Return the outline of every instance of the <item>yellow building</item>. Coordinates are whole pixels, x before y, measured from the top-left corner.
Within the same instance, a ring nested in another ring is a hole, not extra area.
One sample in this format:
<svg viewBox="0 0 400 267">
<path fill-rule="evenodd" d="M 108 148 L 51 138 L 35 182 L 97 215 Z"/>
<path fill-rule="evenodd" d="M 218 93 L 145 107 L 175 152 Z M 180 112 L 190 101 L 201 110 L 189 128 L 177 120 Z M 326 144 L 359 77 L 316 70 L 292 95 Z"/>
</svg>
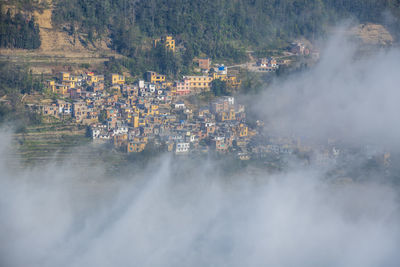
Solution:
<svg viewBox="0 0 400 267">
<path fill-rule="evenodd" d="M 164 89 L 173 87 L 173 83 L 171 82 L 166 82 L 168 81 L 164 82 L 161 84 L 161 88 Z"/>
<path fill-rule="evenodd" d="M 148 71 L 147 73 L 146 71 L 146 80 L 151 83 L 160 83 L 165 82 L 166 78 L 166 76 L 165 75 L 157 74 L 157 73 L 152 71 Z"/>
<path fill-rule="evenodd" d="M 159 106 L 154 104 L 150 104 L 152 105 L 147 109 L 147 111 L 146 115 L 158 115 L 159 113 Z"/>
<path fill-rule="evenodd" d="M 113 142 L 115 147 L 121 147 L 125 144 L 127 143 L 128 139 L 128 135 L 126 134 L 122 134 L 118 135 L 114 135 Z"/>
<path fill-rule="evenodd" d="M 137 152 L 135 153 L 140 152 L 144 150 L 146 146 L 146 143 L 144 142 L 129 142 L 127 146 L 127 151 L 128 153 Z"/>
<path fill-rule="evenodd" d="M 53 88 L 52 92 L 63 96 L 67 96 L 69 93 L 69 87 L 68 85 L 60 84 L 55 84 Z"/>
<path fill-rule="evenodd" d="M 160 43 L 164 44 L 165 48 L 170 51 L 175 52 L 175 41 L 172 36 L 168 36 L 170 35 L 163 37 L 160 39 L 154 39 L 153 42 L 154 47 L 157 47 L 158 43 Z"/>
<path fill-rule="evenodd" d="M 46 83 L 47 88 L 52 92 L 56 91 L 55 90 L 55 81 L 53 80 L 47 80 Z"/>
<path fill-rule="evenodd" d="M 222 121 L 235 120 L 235 111 L 233 108 L 228 111 L 230 112 L 222 112 L 220 116 L 220 120 Z"/>
<path fill-rule="evenodd" d="M 189 84 L 190 90 L 203 89 L 210 89 L 211 83 L 213 81 L 213 77 L 205 76 L 184 76 L 183 78 L 188 80 Z"/>
<path fill-rule="evenodd" d="M 118 84 L 123 85 L 125 83 L 125 79 L 124 75 L 115 74 L 111 74 L 111 83 L 114 84 Z"/>
<path fill-rule="evenodd" d="M 93 74 L 88 74 L 87 83 L 89 85 L 93 85 L 91 84 L 96 83 L 100 80 L 98 80 L 98 76 Z"/>
<path fill-rule="evenodd" d="M 228 76 L 227 79 L 227 84 L 232 87 L 236 87 L 240 86 L 241 82 L 242 81 L 238 80 L 236 76 Z"/>
<path fill-rule="evenodd" d="M 69 81 L 71 76 L 69 72 L 61 72 L 60 75 L 59 80 L 62 81 Z"/>
<path fill-rule="evenodd" d="M 139 126 L 139 116 L 133 116 L 132 119 L 132 124 L 134 128 L 138 128 Z"/>
<path fill-rule="evenodd" d="M 114 86 L 110 87 L 110 91 L 111 95 L 116 95 L 120 97 L 122 95 L 120 86 L 118 85 L 112 85 Z"/>
<path fill-rule="evenodd" d="M 139 113 L 139 109 L 136 105 L 132 105 L 131 107 L 134 113 Z"/>
<path fill-rule="evenodd" d="M 75 76 L 70 75 L 70 73 L 68 72 L 60 72 L 59 79 L 60 83 L 64 85 L 69 86 L 69 88 L 75 88 L 78 81 L 77 77 Z"/>
<path fill-rule="evenodd" d="M 138 123 L 138 127 L 145 127 L 146 125 L 146 118 L 142 118 L 140 119 L 139 119 Z"/>
<path fill-rule="evenodd" d="M 76 86 L 76 85 L 75 81 L 71 80 L 64 80 L 63 79 L 62 84 L 70 87 L 71 88 L 75 88 Z"/>
<path fill-rule="evenodd" d="M 168 152 L 172 152 L 174 148 L 174 144 L 176 143 L 168 141 L 166 143 L 167 150 Z"/>
<path fill-rule="evenodd" d="M 237 79 L 238 78 L 234 75 L 227 76 L 229 75 L 222 73 L 218 73 L 214 72 L 212 77 L 214 78 L 212 79 L 219 79 L 219 80 L 227 82 L 228 85 L 232 87 L 238 87 L 241 83 L 241 81 Z"/>
<path fill-rule="evenodd" d="M 96 75 L 92 72 L 88 72 L 90 73 L 87 73 L 87 83 L 88 85 L 92 85 L 94 83 L 101 82 L 99 81 L 104 81 L 104 75 Z"/>
<path fill-rule="evenodd" d="M 46 82 L 47 88 L 53 93 L 58 94 L 63 96 L 67 96 L 69 93 L 70 85 L 66 84 L 59 84 L 57 83 L 53 80 L 49 80 L 47 81 Z"/>
<path fill-rule="evenodd" d="M 171 50 L 169 51 L 175 52 L 175 40 L 171 37 L 173 36 L 166 36 L 165 39 L 165 45 L 166 49 Z"/>
<path fill-rule="evenodd" d="M 248 127 L 245 125 L 241 123 L 238 128 L 238 133 L 240 137 L 246 137 L 248 134 Z"/>
<path fill-rule="evenodd" d="M 227 79 L 227 74 L 220 73 L 214 72 L 212 77 L 214 78 L 212 79 L 220 79 L 222 81 L 226 81 Z"/>
</svg>

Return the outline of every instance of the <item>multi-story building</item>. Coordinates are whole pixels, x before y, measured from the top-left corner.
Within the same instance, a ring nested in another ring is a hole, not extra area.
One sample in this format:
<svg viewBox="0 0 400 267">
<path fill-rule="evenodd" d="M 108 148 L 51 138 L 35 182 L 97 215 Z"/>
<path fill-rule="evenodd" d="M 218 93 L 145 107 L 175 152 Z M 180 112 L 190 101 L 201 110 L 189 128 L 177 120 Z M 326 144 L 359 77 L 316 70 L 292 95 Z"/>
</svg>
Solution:
<svg viewBox="0 0 400 267">
<path fill-rule="evenodd" d="M 58 84 L 56 83 L 53 88 L 54 88 L 53 93 L 54 93 L 64 96 L 68 96 L 70 88 L 68 85 L 60 84 Z"/>
<path fill-rule="evenodd" d="M 228 145 L 225 142 L 225 137 L 221 136 L 217 136 L 212 139 L 212 145 L 215 150 L 218 151 L 222 152 L 227 150 L 228 149 Z"/>
<path fill-rule="evenodd" d="M 165 75 L 157 74 L 157 73 L 152 71 L 148 71 L 147 73 L 146 71 L 146 81 L 152 83 L 160 83 L 165 82 L 166 78 L 166 76 Z"/>
<path fill-rule="evenodd" d="M 72 107 L 73 117 L 75 118 L 76 122 L 80 122 L 85 118 L 86 118 L 88 110 L 87 104 L 83 101 L 77 101 L 73 103 Z"/>
<path fill-rule="evenodd" d="M 125 79 L 124 75 L 121 75 L 113 73 L 112 75 L 111 73 L 111 82 L 113 85 L 118 84 L 123 85 L 125 83 Z"/>
<path fill-rule="evenodd" d="M 203 70 L 209 70 L 210 68 L 211 61 L 210 58 L 199 58 L 198 60 L 197 58 L 199 68 Z"/>
<path fill-rule="evenodd" d="M 101 82 L 99 81 L 104 81 L 104 75 L 96 75 L 92 72 L 88 72 L 87 75 L 87 79 L 86 81 L 88 85 L 92 85 L 94 83 Z"/>
<path fill-rule="evenodd" d="M 190 90 L 194 92 L 196 92 L 203 91 L 203 90 L 207 91 L 210 89 L 211 83 L 213 80 L 213 78 L 208 76 L 184 76 L 183 78 L 188 80 Z"/>
<path fill-rule="evenodd" d="M 78 83 L 78 77 L 72 75 L 68 72 L 61 72 L 59 76 L 59 80 L 61 84 L 69 86 L 70 89 L 75 88 L 77 83 Z"/>
<path fill-rule="evenodd" d="M 175 152 L 177 154 L 181 154 L 188 153 L 190 148 L 190 143 L 186 142 L 178 142 L 176 143 Z"/>
<path fill-rule="evenodd" d="M 141 142 L 133 141 L 134 142 L 129 142 L 127 145 L 127 152 L 130 153 L 137 152 L 135 153 L 140 152 L 144 150 L 146 146 L 146 144 L 145 142 Z"/>
<path fill-rule="evenodd" d="M 157 47 L 158 44 L 161 43 L 165 46 L 165 48 L 169 51 L 175 52 L 175 41 L 172 36 L 166 35 L 168 36 L 161 37 L 163 38 L 153 40 L 153 43 L 154 47 Z"/>
<path fill-rule="evenodd" d="M 72 104 L 68 102 L 61 100 L 57 100 L 56 103 L 59 109 L 60 114 L 67 115 L 67 114 L 71 114 L 72 110 Z"/>
<path fill-rule="evenodd" d="M 169 51 L 175 52 L 175 40 L 171 37 L 173 36 L 166 36 L 163 41 L 164 41 L 164 42 L 166 49 L 171 50 Z"/>
<path fill-rule="evenodd" d="M 176 81 L 174 85 L 174 86 L 176 89 L 176 94 L 179 95 L 186 95 L 190 94 L 191 90 L 190 89 L 190 83 L 189 79 L 186 79 L 186 78 L 181 81 Z"/>
<path fill-rule="evenodd" d="M 230 110 L 228 112 L 224 111 L 218 114 L 218 120 L 223 122 L 224 121 L 228 121 L 235 120 L 236 116 L 235 118 L 235 112 L 234 108 L 230 108 Z"/>
<path fill-rule="evenodd" d="M 47 116 L 51 116 L 58 117 L 59 113 L 59 109 L 56 104 L 54 104 L 54 103 L 50 105 L 46 105 L 40 106 L 40 111 L 42 115 Z"/>
</svg>

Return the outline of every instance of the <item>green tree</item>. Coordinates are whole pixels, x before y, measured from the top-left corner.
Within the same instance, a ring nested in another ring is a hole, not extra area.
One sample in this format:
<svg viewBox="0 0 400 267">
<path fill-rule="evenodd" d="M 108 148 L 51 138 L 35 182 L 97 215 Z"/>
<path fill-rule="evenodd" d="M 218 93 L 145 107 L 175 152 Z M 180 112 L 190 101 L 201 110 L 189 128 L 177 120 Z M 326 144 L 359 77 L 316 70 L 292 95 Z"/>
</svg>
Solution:
<svg viewBox="0 0 400 267">
<path fill-rule="evenodd" d="M 39 28 L 33 16 L 29 17 L 19 12 L 12 17 L 10 9 L 7 10 L 6 14 L 3 13 L 3 7 L 1 2 L 0 4 L 0 47 L 12 48 L 33 49 L 39 48 L 41 44 L 39 32 L 40 32 Z"/>
<path fill-rule="evenodd" d="M 246 72 L 244 76 L 246 76 L 245 77 L 241 84 L 241 91 L 245 93 L 246 94 L 258 94 L 261 90 L 263 86 L 263 84 L 260 78 L 257 74 L 249 72 Z"/>
<path fill-rule="evenodd" d="M 227 85 L 225 81 L 221 81 L 220 79 L 216 79 L 212 81 L 211 86 L 211 91 L 215 94 L 213 95 L 218 96 L 229 95 L 230 94 L 227 89 Z"/>
</svg>

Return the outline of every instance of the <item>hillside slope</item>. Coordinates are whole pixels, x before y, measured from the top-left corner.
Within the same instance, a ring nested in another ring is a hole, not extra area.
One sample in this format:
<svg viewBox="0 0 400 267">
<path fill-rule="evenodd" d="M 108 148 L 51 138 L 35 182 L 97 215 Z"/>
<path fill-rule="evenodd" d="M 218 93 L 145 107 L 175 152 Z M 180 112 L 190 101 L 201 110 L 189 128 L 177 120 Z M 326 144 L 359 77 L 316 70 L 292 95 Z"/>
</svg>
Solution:
<svg viewBox="0 0 400 267">
<path fill-rule="evenodd" d="M 228 0 L 213 1 L 209 0 L 188 1 L 182 0 L 99 0 L 95 2 L 88 0 L 55 0 L 55 13 L 54 20 L 57 25 L 66 27 L 78 32 L 83 32 L 91 36 L 108 36 L 112 38 L 113 48 L 125 54 L 133 54 L 137 52 L 137 41 L 141 38 L 155 38 L 165 34 L 171 34 L 192 50 L 195 56 L 204 53 L 213 58 L 229 58 L 237 56 L 237 50 L 250 46 L 254 48 L 263 47 L 275 48 L 284 47 L 294 39 L 302 37 L 313 40 L 325 34 L 329 28 L 343 20 L 350 19 L 363 23 L 387 24 L 393 30 L 400 30 L 398 22 L 400 18 L 400 7 L 397 0 L 387 0 L 383 1 L 371 0 L 340 1 L 334 0 L 238 0 L 234 1 Z M 387 17 L 391 17 L 390 23 Z"/>
<path fill-rule="evenodd" d="M 53 26 L 52 20 L 53 10 L 53 5 L 50 1 L 49 8 L 42 11 L 43 12 L 34 11 L 34 15 L 39 26 L 40 30 L 41 43 L 40 50 L 46 52 L 51 52 L 55 51 L 60 52 L 80 52 L 84 53 L 91 52 L 107 52 L 111 51 L 107 46 L 105 41 L 92 42 L 84 43 L 85 36 L 79 35 L 80 34 L 71 35 L 59 28 Z"/>
<path fill-rule="evenodd" d="M 351 34 L 355 35 L 359 40 L 365 44 L 370 45 L 374 45 L 383 46 L 392 45 L 394 41 L 393 37 L 383 25 L 369 23 L 367 24 L 361 24 L 350 30 Z"/>
<path fill-rule="evenodd" d="M 17 10 L 35 18 L 35 22 L 38 24 L 41 43 L 39 48 L 32 50 L 5 48 L 0 48 L 0 60 L 17 63 L 29 64 L 34 72 L 38 74 L 43 73 L 52 73 L 56 69 L 60 69 L 65 65 L 78 67 L 83 64 L 88 64 L 93 67 L 101 65 L 111 57 L 121 58 L 121 56 L 109 48 L 106 42 L 110 40 L 106 38 L 96 42 L 87 42 L 85 34 L 78 34 L 70 35 L 63 28 L 53 26 L 52 19 L 54 7 L 51 1 L 47 0 L 47 4 L 45 8 L 39 8 L 29 11 L 21 9 L 17 2 L 9 2 L 4 11 L 10 9 L 15 13 Z"/>
</svg>

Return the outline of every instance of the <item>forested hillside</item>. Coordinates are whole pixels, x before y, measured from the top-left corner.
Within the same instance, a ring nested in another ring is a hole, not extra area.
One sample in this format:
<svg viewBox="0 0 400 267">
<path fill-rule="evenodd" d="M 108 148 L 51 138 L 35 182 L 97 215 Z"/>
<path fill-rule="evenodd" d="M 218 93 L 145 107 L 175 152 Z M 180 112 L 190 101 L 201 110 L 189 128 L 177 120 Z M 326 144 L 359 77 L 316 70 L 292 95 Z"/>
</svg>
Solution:
<svg viewBox="0 0 400 267">
<path fill-rule="evenodd" d="M 41 43 L 38 25 L 36 24 L 33 16 L 29 17 L 24 14 L 19 12 L 12 17 L 10 9 L 4 12 L 2 3 L 0 3 L 0 47 L 11 48 L 34 49 L 38 48 Z"/>
<path fill-rule="evenodd" d="M 395 33 L 399 31 L 400 5 L 398 0 L 212 0 L 198 0 L 194 1 L 176 0 L 42 0 L 32 1 L 18 0 L 7 0 L 7 5 L 15 5 L 24 12 L 11 16 L 4 7 L 0 19 L 0 46 L 33 49 L 40 46 L 39 30 L 32 16 L 25 16 L 34 9 L 51 7 L 53 28 L 63 32 L 86 45 L 93 44 L 97 41 L 107 39 L 107 43 L 111 48 L 128 57 L 122 60 L 110 60 L 108 67 L 117 71 L 123 66 L 130 70 L 133 75 L 138 75 L 146 70 L 151 69 L 170 75 L 183 74 L 188 72 L 188 64 L 192 62 L 193 57 L 205 55 L 215 59 L 225 59 L 237 62 L 247 60 L 246 50 L 259 50 L 283 48 L 296 38 L 303 37 L 313 40 L 325 34 L 330 27 L 343 19 L 352 19 L 362 23 L 367 22 L 382 23 Z M 166 34 L 172 34 L 181 48 L 174 54 L 152 47 L 151 40 Z"/>
<path fill-rule="evenodd" d="M 238 56 L 233 51 L 245 45 L 260 46 L 268 45 L 272 47 L 284 45 L 288 41 L 299 36 L 304 36 L 311 39 L 324 32 L 328 25 L 332 25 L 340 19 L 352 17 L 364 22 L 382 22 L 390 12 L 395 19 L 400 16 L 399 1 L 395 0 L 285 0 L 222 0 L 218 1 L 202 0 L 195 1 L 175 0 L 101 0 L 97 1 L 87 0 L 59 0 L 53 18 L 58 25 L 68 26 L 71 31 L 84 31 L 88 33 L 89 38 L 99 38 L 104 34 L 112 34 L 114 48 L 125 54 L 134 54 L 142 37 L 154 37 L 168 33 L 179 36 L 186 46 L 190 47 L 195 55 L 202 52 L 213 57 L 223 57 Z"/>
<path fill-rule="evenodd" d="M 195 56 L 202 52 L 214 58 L 235 58 L 240 59 L 243 55 L 241 49 L 249 46 L 256 47 L 281 47 L 294 38 L 301 36 L 312 39 L 324 33 L 329 26 L 345 18 L 353 18 L 363 22 L 387 23 L 397 27 L 400 16 L 400 4 L 398 0 L 242 0 L 221 0 L 217 1 L 203 0 L 191 1 L 177 0 L 83 0 L 26 1 L 14 0 L 4 2 L 16 6 L 25 13 L 18 13 L 11 16 L 6 6 L 0 16 L 1 47 L 37 48 L 40 44 L 37 26 L 32 18 L 24 15 L 36 9 L 42 9 L 49 3 L 54 6 L 52 20 L 54 25 L 72 34 L 76 32 L 85 33 L 89 42 L 99 38 L 112 37 L 112 48 L 125 55 L 132 56 L 138 55 L 142 47 L 144 38 L 155 37 L 165 34 L 173 34 Z"/>
</svg>

